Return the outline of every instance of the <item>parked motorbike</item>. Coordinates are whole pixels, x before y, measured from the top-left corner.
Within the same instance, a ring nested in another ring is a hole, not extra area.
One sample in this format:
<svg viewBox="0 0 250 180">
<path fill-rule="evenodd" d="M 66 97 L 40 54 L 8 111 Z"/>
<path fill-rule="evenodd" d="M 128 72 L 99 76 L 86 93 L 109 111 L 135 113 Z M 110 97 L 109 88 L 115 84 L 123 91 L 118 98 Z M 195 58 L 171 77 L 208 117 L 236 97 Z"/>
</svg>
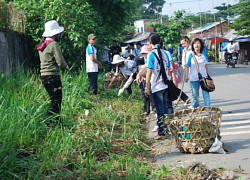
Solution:
<svg viewBox="0 0 250 180">
<path fill-rule="evenodd" d="M 238 58 L 237 52 L 233 52 L 235 53 L 227 53 L 226 65 L 228 69 L 229 66 L 232 66 L 232 68 L 235 68 L 235 64 L 237 64 Z"/>
</svg>

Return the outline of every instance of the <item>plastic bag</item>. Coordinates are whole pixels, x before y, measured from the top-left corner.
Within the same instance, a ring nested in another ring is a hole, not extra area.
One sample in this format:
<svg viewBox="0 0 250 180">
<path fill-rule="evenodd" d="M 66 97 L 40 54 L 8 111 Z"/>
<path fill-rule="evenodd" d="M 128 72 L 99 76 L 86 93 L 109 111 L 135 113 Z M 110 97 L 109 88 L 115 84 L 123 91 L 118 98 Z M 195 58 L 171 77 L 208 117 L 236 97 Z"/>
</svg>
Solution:
<svg viewBox="0 0 250 180">
<path fill-rule="evenodd" d="M 216 137 L 214 142 L 211 147 L 210 146 L 209 152 L 213 153 L 226 154 L 226 153 L 223 148 L 222 146 L 222 142 L 217 139 L 219 138 Z"/>
</svg>

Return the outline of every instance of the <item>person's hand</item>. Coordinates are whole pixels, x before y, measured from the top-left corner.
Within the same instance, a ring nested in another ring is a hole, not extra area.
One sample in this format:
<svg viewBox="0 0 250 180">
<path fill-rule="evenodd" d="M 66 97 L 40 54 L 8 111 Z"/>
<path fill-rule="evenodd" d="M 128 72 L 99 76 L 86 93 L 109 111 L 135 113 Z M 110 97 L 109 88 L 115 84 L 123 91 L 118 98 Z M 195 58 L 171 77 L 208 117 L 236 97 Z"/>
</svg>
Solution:
<svg viewBox="0 0 250 180">
<path fill-rule="evenodd" d="M 189 77 L 185 76 L 184 80 L 185 78 L 185 82 L 188 82 L 189 81 Z"/>
<path fill-rule="evenodd" d="M 103 67 L 101 63 L 99 65 L 98 63 L 98 67 L 99 69 L 103 69 Z"/>
<path fill-rule="evenodd" d="M 143 78 L 141 78 L 137 73 L 136 79 L 135 80 L 138 85 L 141 83 Z"/>
<path fill-rule="evenodd" d="M 68 65 L 66 66 L 66 70 L 69 70 L 70 69 Z"/>
<path fill-rule="evenodd" d="M 145 93 L 145 96 L 149 97 L 151 94 L 149 89 L 145 88 L 144 95 Z"/>
</svg>

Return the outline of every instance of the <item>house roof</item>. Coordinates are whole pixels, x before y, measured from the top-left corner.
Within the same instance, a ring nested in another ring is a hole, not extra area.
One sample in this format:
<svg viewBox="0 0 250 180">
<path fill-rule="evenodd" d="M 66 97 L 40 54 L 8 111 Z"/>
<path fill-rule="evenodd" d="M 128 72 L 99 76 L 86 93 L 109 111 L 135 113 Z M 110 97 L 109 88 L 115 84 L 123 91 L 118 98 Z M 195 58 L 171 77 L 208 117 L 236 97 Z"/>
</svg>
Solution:
<svg viewBox="0 0 250 180">
<path fill-rule="evenodd" d="M 236 31 L 233 29 L 231 29 L 228 33 L 223 36 L 223 37 L 227 39 L 231 38 L 235 39 L 242 38 L 247 38 L 250 36 L 247 35 L 243 36 L 237 35 L 237 31 Z"/>
<path fill-rule="evenodd" d="M 131 43 L 138 42 L 146 40 L 151 32 L 145 32 L 141 33 L 140 35 L 138 35 L 131 39 L 124 42 L 125 43 Z"/>
<path fill-rule="evenodd" d="M 208 30 L 226 21 L 220 21 L 222 22 L 218 22 L 208 23 L 203 26 L 199 27 L 196 29 L 188 33 L 192 34 L 195 34 L 200 33 L 204 31 Z"/>
</svg>

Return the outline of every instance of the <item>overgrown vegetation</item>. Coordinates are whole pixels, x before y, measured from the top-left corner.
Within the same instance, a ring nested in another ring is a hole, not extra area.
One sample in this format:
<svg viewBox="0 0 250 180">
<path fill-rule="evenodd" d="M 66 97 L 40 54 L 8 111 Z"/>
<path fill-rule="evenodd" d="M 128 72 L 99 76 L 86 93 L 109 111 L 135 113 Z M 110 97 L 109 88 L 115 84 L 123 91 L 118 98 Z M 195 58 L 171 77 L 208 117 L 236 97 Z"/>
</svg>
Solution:
<svg viewBox="0 0 250 180">
<path fill-rule="evenodd" d="M 45 114 L 49 101 L 46 92 L 39 81 L 38 75 L 34 74 L 24 75 L 24 72 L 20 72 L 13 77 L 7 79 L 3 74 L 1 77 L 1 105 L 0 114 L 1 118 L 0 125 L 1 138 L 0 149 L 0 179 L 107 179 L 150 179 L 153 170 L 149 168 L 146 162 L 142 161 L 149 153 L 144 150 L 144 143 L 141 142 L 145 140 L 143 132 L 146 128 L 140 124 L 140 114 L 142 108 L 139 91 L 135 90 L 132 100 L 127 100 L 128 96 L 124 93 L 124 97 L 117 98 L 117 90 L 104 90 L 100 84 L 98 96 L 90 96 L 87 92 L 87 77 L 85 71 L 76 76 L 66 72 L 62 77 L 63 85 L 62 124 L 49 126 L 45 125 L 52 119 L 47 118 Z"/>
</svg>

